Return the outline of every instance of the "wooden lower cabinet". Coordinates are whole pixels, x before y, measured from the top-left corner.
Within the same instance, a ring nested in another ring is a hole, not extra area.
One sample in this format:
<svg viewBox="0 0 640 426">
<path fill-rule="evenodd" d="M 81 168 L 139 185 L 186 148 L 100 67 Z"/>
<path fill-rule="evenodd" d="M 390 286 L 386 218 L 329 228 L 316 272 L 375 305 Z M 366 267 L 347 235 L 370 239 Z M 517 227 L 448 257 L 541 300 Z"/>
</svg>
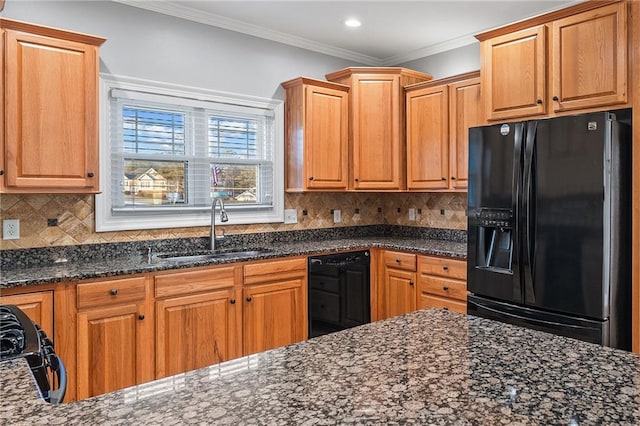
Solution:
<svg viewBox="0 0 640 426">
<path fill-rule="evenodd" d="M 156 301 L 156 379 L 211 365 L 238 357 L 242 355 L 241 341 L 241 290 L 236 284 L 236 268 L 240 271 L 240 267 L 230 266 L 167 274 L 155 277 L 157 295 L 174 295 Z M 186 283 L 187 287 L 183 287 L 180 283 Z"/>
<path fill-rule="evenodd" d="M 243 292 L 243 343 L 244 355 L 249 355 L 255 353 L 305 340 L 308 334 L 307 327 L 307 282 L 306 259 L 298 258 L 245 265 L 244 269 L 245 285 Z"/>
<path fill-rule="evenodd" d="M 19 308 L 34 322 L 40 326 L 51 340 L 54 340 L 53 319 L 53 291 L 38 291 L 40 292 L 26 293 L 0 297 L 0 304 L 7 305 L 15 305 Z"/>
<path fill-rule="evenodd" d="M 418 309 L 427 308 L 439 308 L 446 309 L 461 313 L 466 314 L 467 310 L 466 303 L 467 289 L 466 284 L 466 262 L 458 260 L 427 256 L 419 256 L 418 261 Z"/>
<path fill-rule="evenodd" d="M 77 398 L 82 399 L 120 389 L 154 379 L 153 307 L 149 305 L 150 284 L 145 276 L 138 276 L 78 284 L 77 293 L 78 306 L 82 306 L 77 313 Z"/>
<path fill-rule="evenodd" d="M 382 254 L 381 258 L 382 262 L 381 274 L 382 282 L 379 286 L 380 295 L 379 296 L 379 319 L 384 319 L 404 314 L 416 310 L 416 255 L 386 250 Z"/>
</svg>

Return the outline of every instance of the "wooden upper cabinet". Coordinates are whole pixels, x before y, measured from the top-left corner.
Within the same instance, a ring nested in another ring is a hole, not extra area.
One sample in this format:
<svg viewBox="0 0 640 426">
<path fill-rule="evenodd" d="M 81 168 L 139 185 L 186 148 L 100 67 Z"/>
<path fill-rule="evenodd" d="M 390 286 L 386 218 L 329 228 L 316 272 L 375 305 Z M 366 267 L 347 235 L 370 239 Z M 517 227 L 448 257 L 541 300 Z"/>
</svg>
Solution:
<svg viewBox="0 0 640 426">
<path fill-rule="evenodd" d="M 98 159 L 98 78 L 99 62 L 98 47 L 105 39 L 2 19 L 0 24 L 4 30 L 4 110 L 5 120 L 3 192 L 27 193 L 32 192 L 99 192 Z"/>
<path fill-rule="evenodd" d="M 480 100 L 480 83 L 479 72 L 477 71 L 440 80 L 417 84 L 406 87 L 407 124 L 407 187 L 411 190 L 439 191 L 465 191 L 467 187 L 468 173 L 468 128 L 482 124 L 482 106 Z"/>
<path fill-rule="evenodd" d="M 449 133 L 450 143 L 449 147 L 450 155 L 450 187 L 455 190 L 466 190 L 468 186 L 468 142 L 469 128 L 483 124 L 483 119 L 481 97 L 481 85 L 479 76 L 456 82 L 449 85 Z"/>
<path fill-rule="evenodd" d="M 446 189 L 449 185 L 449 91 L 448 85 L 440 85 L 419 90 L 407 92 L 407 189 Z"/>
<path fill-rule="evenodd" d="M 627 42 L 626 3 L 620 2 L 552 22 L 552 98 L 554 111 L 564 111 L 604 105 L 610 105 L 627 102 Z"/>
<path fill-rule="evenodd" d="M 320 190 L 346 190 L 348 185 L 348 86 L 301 77 L 281 84 L 285 88 L 286 156 L 285 178 L 287 191 L 292 192 Z"/>
<path fill-rule="evenodd" d="M 486 113 L 489 120 L 498 120 L 510 118 L 544 114 L 546 110 L 545 94 L 546 90 L 545 80 L 546 64 L 546 28 L 543 24 L 535 27 L 507 34 L 481 42 L 481 65 L 482 87 Z"/>
<path fill-rule="evenodd" d="M 629 102 L 627 82 L 628 78 L 628 60 L 631 50 L 636 48 L 628 43 L 627 2 L 620 0 L 608 2 L 589 1 L 475 36 L 481 41 L 481 67 L 483 99 L 487 121 L 534 116 L 551 116 L 568 112 L 602 109 L 612 105 L 622 107 Z"/>
<path fill-rule="evenodd" d="M 346 85 L 351 88 L 350 97 L 350 150 L 352 166 L 349 189 L 364 190 L 401 190 L 406 188 L 405 113 L 404 86 L 432 79 L 430 75 L 402 68 L 368 68 L 346 68 L 327 75 L 326 78 L 330 81 Z"/>
</svg>

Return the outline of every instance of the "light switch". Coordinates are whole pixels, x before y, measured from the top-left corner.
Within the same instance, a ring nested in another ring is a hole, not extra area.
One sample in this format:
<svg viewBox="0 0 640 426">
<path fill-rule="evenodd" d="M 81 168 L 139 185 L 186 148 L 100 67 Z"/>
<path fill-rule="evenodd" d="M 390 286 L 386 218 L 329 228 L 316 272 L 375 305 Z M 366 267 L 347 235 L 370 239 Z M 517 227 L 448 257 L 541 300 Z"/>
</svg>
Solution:
<svg viewBox="0 0 640 426">
<path fill-rule="evenodd" d="M 334 223 L 340 223 L 341 221 L 341 210 L 336 209 L 334 210 L 333 211 L 333 219 Z"/>
<path fill-rule="evenodd" d="M 285 213 L 284 222 L 286 224 L 293 224 L 298 223 L 297 214 L 297 210 L 295 209 L 285 209 Z"/>
</svg>

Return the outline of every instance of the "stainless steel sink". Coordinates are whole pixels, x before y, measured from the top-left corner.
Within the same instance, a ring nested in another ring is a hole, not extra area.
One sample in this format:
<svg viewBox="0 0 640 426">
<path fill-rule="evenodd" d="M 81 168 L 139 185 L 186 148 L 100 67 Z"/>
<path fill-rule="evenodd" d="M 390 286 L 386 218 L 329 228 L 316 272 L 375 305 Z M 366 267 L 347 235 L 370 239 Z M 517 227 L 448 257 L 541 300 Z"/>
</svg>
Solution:
<svg viewBox="0 0 640 426">
<path fill-rule="evenodd" d="M 156 255 L 157 258 L 166 261 L 179 263 L 182 262 L 193 262 L 219 259 L 236 258 L 241 259 L 252 258 L 270 251 L 269 249 L 264 249 L 260 248 L 256 249 L 250 249 L 226 250 L 204 251 L 193 253 L 165 253 Z"/>
</svg>

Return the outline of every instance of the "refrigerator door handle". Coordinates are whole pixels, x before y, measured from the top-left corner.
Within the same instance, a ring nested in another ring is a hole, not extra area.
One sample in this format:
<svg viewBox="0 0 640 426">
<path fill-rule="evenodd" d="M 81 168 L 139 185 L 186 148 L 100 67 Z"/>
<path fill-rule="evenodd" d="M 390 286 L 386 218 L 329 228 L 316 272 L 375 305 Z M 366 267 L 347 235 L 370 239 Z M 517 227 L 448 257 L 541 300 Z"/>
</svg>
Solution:
<svg viewBox="0 0 640 426">
<path fill-rule="evenodd" d="M 535 242 L 532 237 L 532 230 L 535 212 L 533 208 L 534 196 L 532 188 L 535 177 L 534 157 L 537 128 L 537 121 L 531 121 L 527 123 L 525 144 L 524 151 L 524 180 L 522 202 L 522 224 L 523 228 L 522 239 L 522 263 L 524 280 L 525 296 L 525 302 L 535 302 L 536 297 L 535 292 L 533 272 L 535 259 Z"/>
<path fill-rule="evenodd" d="M 520 251 L 521 241 L 519 236 L 521 232 L 520 218 L 522 213 L 521 210 L 521 201 L 523 186 L 522 156 L 524 147 L 525 129 L 524 123 L 520 123 L 515 127 L 514 142 L 513 175 L 512 188 L 513 232 L 512 237 L 513 244 L 512 257 L 512 268 L 514 281 L 513 292 L 513 299 L 521 303 L 524 297 L 521 284 L 521 270 Z"/>
</svg>

